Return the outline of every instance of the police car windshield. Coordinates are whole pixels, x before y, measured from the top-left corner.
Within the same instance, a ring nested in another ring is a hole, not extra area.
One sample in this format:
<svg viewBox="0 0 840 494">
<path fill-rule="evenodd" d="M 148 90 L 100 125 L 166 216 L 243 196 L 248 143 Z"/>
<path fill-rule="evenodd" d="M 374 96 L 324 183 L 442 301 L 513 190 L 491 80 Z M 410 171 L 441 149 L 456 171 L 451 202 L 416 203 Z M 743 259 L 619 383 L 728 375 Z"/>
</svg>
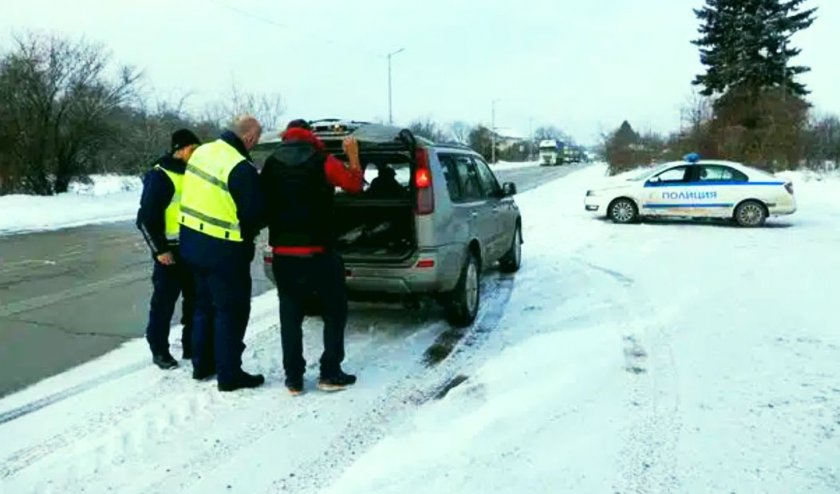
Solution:
<svg viewBox="0 0 840 494">
<path fill-rule="evenodd" d="M 651 176 L 664 170 L 671 165 L 668 164 L 665 164 L 654 167 L 656 168 L 648 168 L 641 172 L 637 175 L 627 179 L 633 181 L 639 181 L 644 180 Z"/>
</svg>

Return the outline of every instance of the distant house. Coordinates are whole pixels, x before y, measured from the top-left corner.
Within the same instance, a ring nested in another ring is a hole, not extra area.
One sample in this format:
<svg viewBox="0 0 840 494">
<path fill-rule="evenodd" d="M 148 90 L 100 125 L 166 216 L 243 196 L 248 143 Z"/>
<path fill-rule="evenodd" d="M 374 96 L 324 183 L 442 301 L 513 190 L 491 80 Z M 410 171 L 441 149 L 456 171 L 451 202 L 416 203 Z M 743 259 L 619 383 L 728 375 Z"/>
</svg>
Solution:
<svg viewBox="0 0 840 494">
<path fill-rule="evenodd" d="M 526 136 L 522 133 L 512 128 L 501 127 L 497 127 L 495 131 L 498 148 L 502 151 L 509 149 L 515 145 L 522 143 L 527 140 Z"/>
</svg>

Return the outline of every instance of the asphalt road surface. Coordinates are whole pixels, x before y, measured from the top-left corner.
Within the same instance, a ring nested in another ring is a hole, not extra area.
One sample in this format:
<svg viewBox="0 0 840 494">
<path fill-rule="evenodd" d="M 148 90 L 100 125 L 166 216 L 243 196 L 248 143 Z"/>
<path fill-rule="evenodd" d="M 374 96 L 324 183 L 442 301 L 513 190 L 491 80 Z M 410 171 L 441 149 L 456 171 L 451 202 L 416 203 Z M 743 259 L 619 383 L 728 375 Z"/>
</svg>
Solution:
<svg viewBox="0 0 840 494">
<path fill-rule="evenodd" d="M 4 395 L 108 352 L 127 340 L 143 336 L 147 317 L 152 262 L 146 246 L 132 221 L 112 224 L 87 226 L 50 232 L 33 233 L 0 237 L 0 396 Z M 500 182 L 514 182 L 521 193 L 562 176 L 578 167 L 536 167 L 496 171 Z M 257 256 L 252 266 L 254 296 L 272 288 L 263 273 L 261 257 Z"/>
</svg>

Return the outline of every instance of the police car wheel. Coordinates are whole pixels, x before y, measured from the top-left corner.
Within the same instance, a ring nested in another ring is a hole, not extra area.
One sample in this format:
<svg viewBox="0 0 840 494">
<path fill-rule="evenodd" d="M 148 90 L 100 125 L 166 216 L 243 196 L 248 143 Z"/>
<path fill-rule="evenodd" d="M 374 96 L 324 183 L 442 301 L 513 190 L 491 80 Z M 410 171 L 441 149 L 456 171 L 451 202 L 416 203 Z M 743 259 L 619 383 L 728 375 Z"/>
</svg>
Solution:
<svg viewBox="0 0 840 494">
<path fill-rule="evenodd" d="M 750 200 L 739 204 L 735 211 L 735 220 L 739 226 L 746 227 L 758 227 L 763 225 L 767 218 L 767 211 L 764 205 L 757 201 Z"/>
<path fill-rule="evenodd" d="M 635 222 L 638 216 L 638 212 L 636 206 L 631 199 L 622 198 L 614 201 L 609 205 L 608 212 L 609 219 L 616 223 L 623 223 L 623 224 Z"/>
</svg>

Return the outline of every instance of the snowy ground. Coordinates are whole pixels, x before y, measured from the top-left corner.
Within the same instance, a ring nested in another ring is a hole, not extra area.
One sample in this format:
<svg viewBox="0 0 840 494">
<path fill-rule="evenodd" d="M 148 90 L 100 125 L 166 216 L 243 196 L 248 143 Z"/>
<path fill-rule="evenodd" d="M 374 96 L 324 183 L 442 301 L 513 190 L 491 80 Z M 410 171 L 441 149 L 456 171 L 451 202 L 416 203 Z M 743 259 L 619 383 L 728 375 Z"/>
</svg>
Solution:
<svg viewBox="0 0 840 494">
<path fill-rule="evenodd" d="M 191 382 L 188 367 L 165 374 L 149 366 L 144 341 L 133 342 L 105 357 L 0 400 L 0 492 L 316 492 L 353 493 L 618 492 L 622 493 L 839 492 L 840 488 L 840 324 L 832 281 L 840 276 L 840 213 L 840 180 L 796 182 L 800 213 L 757 230 L 679 222 L 619 226 L 590 218 L 582 210 L 583 191 L 605 174 L 602 166 L 593 166 L 519 197 L 525 224 L 525 265 L 513 279 L 489 272 L 484 287 L 485 302 L 479 320 L 447 358 L 435 365 L 423 359 L 427 348 L 451 335 L 434 310 L 413 312 L 383 308 L 354 308 L 348 333 L 347 368 L 361 374 L 357 388 L 333 396 L 313 391 L 293 400 L 283 390 L 275 299 L 271 293 L 255 299 L 244 367 L 268 374 L 266 388 L 221 396 L 212 384 Z M 306 326 L 308 360 L 316 363 L 320 337 L 316 320 Z M 316 371 L 310 366 L 309 388 Z"/>
<path fill-rule="evenodd" d="M 67 193 L 47 197 L 23 195 L 12 195 L 0 196 L 0 234 L 17 233 L 31 231 L 51 230 L 87 224 L 101 223 L 131 219 L 136 215 L 142 186 L 140 178 L 114 175 L 93 175 L 91 184 L 72 183 Z"/>
</svg>

